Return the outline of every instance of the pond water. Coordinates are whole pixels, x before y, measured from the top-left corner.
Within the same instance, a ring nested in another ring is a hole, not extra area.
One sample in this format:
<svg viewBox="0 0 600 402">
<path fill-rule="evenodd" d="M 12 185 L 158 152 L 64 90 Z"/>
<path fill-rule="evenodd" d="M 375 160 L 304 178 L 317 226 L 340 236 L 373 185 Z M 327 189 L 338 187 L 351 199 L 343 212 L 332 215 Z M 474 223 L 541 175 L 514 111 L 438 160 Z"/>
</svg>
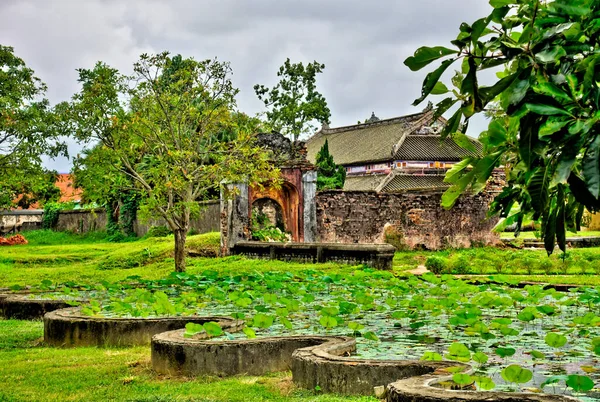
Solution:
<svg viewBox="0 0 600 402">
<path fill-rule="evenodd" d="M 598 308 L 600 295 L 596 289 L 589 288 L 563 293 L 537 286 L 528 286 L 523 289 L 513 288 L 500 277 L 493 278 L 501 284 L 473 285 L 449 276 L 438 278 L 428 274 L 423 277 L 394 278 L 391 274 L 367 270 L 359 270 L 349 275 L 327 275 L 313 271 L 298 273 L 273 273 L 223 277 L 211 272 L 195 276 L 186 275 L 148 284 L 147 289 L 130 289 L 111 291 L 108 299 L 92 301 L 88 314 L 142 316 L 200 314 L 234 316 L 245 320 L 251 331 L 223 335 L 231 339 L 249 336 L 274 336 L 309 334 L 332 335 L 352 335 L 357 337 L 357 357 L 367 359 L 445 359 L 470 363 L 477 370 L 473 375 L 487 380 L 475 382 L 474 387 L 512 392 L 525 391 L 573 395 L 584 401 L 600 400 L 600 393 L 589 387 L 589 379 L 595 384 L 600 380 L 598 357 L 600 353 L 600 320 Z M 532 375 L 517 378 L 508 374 L 507 367 L 516 366 Z"/>
</svg>

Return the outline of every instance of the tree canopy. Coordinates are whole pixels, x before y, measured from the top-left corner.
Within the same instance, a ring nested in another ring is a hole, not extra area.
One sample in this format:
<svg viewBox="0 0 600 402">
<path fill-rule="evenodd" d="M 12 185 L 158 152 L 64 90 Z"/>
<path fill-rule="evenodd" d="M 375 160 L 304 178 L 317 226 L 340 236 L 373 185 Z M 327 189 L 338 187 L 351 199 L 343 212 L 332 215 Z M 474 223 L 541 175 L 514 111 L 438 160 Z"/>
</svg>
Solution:
<svg viewBox="0 0 600 402">
<path fill-rule="evenodd" d="M 312 122 L 329 123 L 331 114 L 324 97 L 316 88 L 316 75 L 324 71 L 325 65 L 315 61 L 306 65 L 302 63 L 291 63 L 289 57 L 280 68 L 277 75 L 281 80 L 271 89 L 262 85 L 255 85 L 254 89 L 258 97 L 268 109 L 266 116 L 272 129 L 290 137 L 296 142 L 301 135 L 314 133 L 315 128 Z"/>
<path fill-rule="evenodd" d="M 254 145 L 255 120 L 241 117 L 235 109 L 237 92 L 230 79 L 231 70 L 228 64 L 213 60 L 198 61 L 170 55 L 166 52 L 155 55 L 142 55 L 134 65 L 134 76 L 127 76 L 99 61 L 93 69 L 79 69 L 79 80 L 82 88 L 65 108 L 70 118 L 70 129 L 82 141 L 99 141 L 103 150 L 97 154 L 117 170 L 109 170 L 119 179 L 126 177 L 132 181 L 141 196 L 141 211 L 143 215 L 163 218 L 175 236 L 175 267 L 177 271 L 185 270 L 185 242 L 190 223 L 190 218 L 200 213 L 199 200 L 203 200 L 219 189 L 222 181 L 259 183 L 276 178 L 277 171 L 270 166 L 266 152 Z"/>
<path fill-rule="evenodd" d="M 530 217 L 541 222 L 541 231 L 548 253 L 552 252 L 557 242 L 563 252 L 566 248 L 566 230 L 577 230 L 584 210 L 597 211 L 600 207 L 600 87 L 600 2 L 593 0 L 490 0 L 493 12 L 471 24 L 461 23 L 459 36 L 450 43 L 455 47 L 422 47 L 404 62 L 413 71 L 420 70 L 436 60 L 443 59 L 440 66 L 426 76 L 417 105 L 430 95 L 449 94 L 436 105 L 435 115 L 439 116 L 457 105 L 443 132 L 442 137 L 452 135 L 460 145 L 467 129 L 469 120 L 475 114 L 493 111 L 488 129 L 478 137 L 484 145 L 484 153 L 480 158 L 470 157 L 457 164 L 446 174 L 446 181 L 452 184 L 443 197 L 443 205 L 450 208 L 462 192 L 468 189 L 475 192 L 481 191 L 496 168 L 505 168 L 507 185 L 492 203 L 491 212 L 506 218 L 505 224 L 516 223 L 518 232 L 524 219 Z M 503 70 L 497 73 L 498 80 L 490 85 L 480 85 L 481 71 L 495 68 Z M 460 66 L 452 80 L 456 88 L 449 90 L 440 78 L 453 65 Z"/>
<path fill-rule="evenodd" d="M 58 138 L 55 124 L 55 117 L 45 96 L 46 86 L 25 63 L 22 59 L 15 55 L 12 47 L 0 45 L 0 172 L 0 209 L 16 206 L 27 207 L 37 201 L 43 202 L 57 199 L 60 193 L 55 184 L 56 172 L 50 172 L 42 166 L 42 156 L 47 155 L 52 157 L 66 153 L 66 147 Z"/>
<path fill-rule="evenodd" d="M 327 138 L 322 147 L 316 156 L 317 176 L 317 190 L 335 189 L 339 189 L 343 188 L 346 176 L 345 167 L 335 164 L 333 156 L 329 153 L 328 141 Z"/>
</svg>

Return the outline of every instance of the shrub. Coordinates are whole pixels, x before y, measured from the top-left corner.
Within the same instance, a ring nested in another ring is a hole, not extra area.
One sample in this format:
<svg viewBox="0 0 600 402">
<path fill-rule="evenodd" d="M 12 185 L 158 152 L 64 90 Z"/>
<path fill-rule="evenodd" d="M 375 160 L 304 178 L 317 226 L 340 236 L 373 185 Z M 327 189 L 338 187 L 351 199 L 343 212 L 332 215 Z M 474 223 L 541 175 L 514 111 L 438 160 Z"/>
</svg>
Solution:
<svg viewBox="0 0 600 402">
<path fill-rule="evenodd" d="M 470 260 L 468 256 L 463 254 L 457 254 L 451 258 L 449 264 L 450 272 L 454 274 L 466 274 L 470 272 L 471 265 Z"/>
<path fill-rule="evenodd" d="M 428 257 L 425 262 L 425 267 L 431 272 L 435 274 L 440 274 L 446 269 L 447 265 L 447 259 L 443 257 L 433 255 Z"/>
<path fill-rule="evenodd" d="M 154 237 L 165 237 L 172 234 L 172 231 L 166 226 L 163 225 L 159 226 L 152 226 L 148 231 L 145 237 L 149 238 Z"/>
</svg>

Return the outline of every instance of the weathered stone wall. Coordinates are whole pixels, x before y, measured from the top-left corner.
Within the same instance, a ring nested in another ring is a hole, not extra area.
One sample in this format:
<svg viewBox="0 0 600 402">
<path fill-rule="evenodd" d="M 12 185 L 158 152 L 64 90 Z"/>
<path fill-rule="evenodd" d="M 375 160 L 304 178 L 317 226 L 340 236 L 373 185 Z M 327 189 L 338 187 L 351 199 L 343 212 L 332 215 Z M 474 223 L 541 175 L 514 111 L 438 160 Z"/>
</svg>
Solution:
<svg viewBox="0 0 600 402">
<path fill-rule="evenodd" d="M 60 231 L 71 231 L 77 233 L 86 233 L 91 231 L 106 230 L 107 220 L 106 211 L 102 208 L 92 210 L 84 210 L 60 211 L 58 221 L 55 230 Z M 219 201 L 210 201 L 202 203 L 203 208 L 199 217 L 190 220 L 190 229 L 198 233 L 205 233 L 220 230 L 220 210 Z M 144 236 L 152 226 L 162 226 L 167 225 L 163 219 L 152 219 L 147 222 L 143 222 L 138 218 L 134 223 L 134 230 L 137 236 Z"/>
<path fill-rule="evenodd" d="M 218 232 L 220 229 L 220 202 L 216 200 L 212 201 L 201 202 L 202 209 L 199 217 L 190 219 L 190 229 L 198 233 Z M 138 219 L 134 222 L 134 230 L 138 237 L 144 236 L 152 226 L 166 226 L 166 222 L 162 219 L 153 219 L 147 222 L 143 222 Z"/>
<path fill-rule="evenodd" d="M 15 211 L 4 211 L 0 212 L 0 235 L 22 232 L 29 230 L 41 229 L 43 211 L 39 210 L 17 210 Z"/>
<path fill-rule="evenodd" d="M 60 231 L 70 231 L 76 233 L 85 233 L 93 231 L 106 230 L 107 217 L 104 209 L 99 208 L 92 210 L 82 209 L 78 210 L 62 211 L 59 214 L 55 230 Z"/>
<path fill-rule="evenodd" d="M 499 240 L 498 235 L 491 232 L 498 219 L 486 219 L 489 204 L 495 195 L 493 192 L 484 192 L 478 195 L 461 197 L 452 210 L 446 210 L 440 205 L 442 192 L 416 192 L 394 193 L 327 191 L 317 193 L 317 216 L 319 240 L 323 242 L 358 243 L 383 243 L 387 240 L 395 245 L 412 249 L 416 248 L 437 249 L 448 247 L 469 247 L 475 244 L 496 244 Z"/>
</svg>

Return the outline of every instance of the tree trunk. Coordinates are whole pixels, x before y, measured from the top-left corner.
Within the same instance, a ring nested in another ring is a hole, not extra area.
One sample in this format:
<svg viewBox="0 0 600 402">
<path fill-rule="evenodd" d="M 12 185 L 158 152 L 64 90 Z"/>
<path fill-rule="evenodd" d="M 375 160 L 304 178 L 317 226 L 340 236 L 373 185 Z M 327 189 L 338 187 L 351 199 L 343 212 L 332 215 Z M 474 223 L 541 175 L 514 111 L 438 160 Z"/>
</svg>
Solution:
<svg viewBox="0 0 600 402">
<path fill-rule="evenodd" d="M 185 247 L 187 232 L 187 230 L 178 229 L 174 230 L 175 244 L 174 261 L 175 259 L 175 268 L 176 272 L 185 272 L 186 268 L 186 262 L 185 258 L 186 256 Z"/>
</svg>

